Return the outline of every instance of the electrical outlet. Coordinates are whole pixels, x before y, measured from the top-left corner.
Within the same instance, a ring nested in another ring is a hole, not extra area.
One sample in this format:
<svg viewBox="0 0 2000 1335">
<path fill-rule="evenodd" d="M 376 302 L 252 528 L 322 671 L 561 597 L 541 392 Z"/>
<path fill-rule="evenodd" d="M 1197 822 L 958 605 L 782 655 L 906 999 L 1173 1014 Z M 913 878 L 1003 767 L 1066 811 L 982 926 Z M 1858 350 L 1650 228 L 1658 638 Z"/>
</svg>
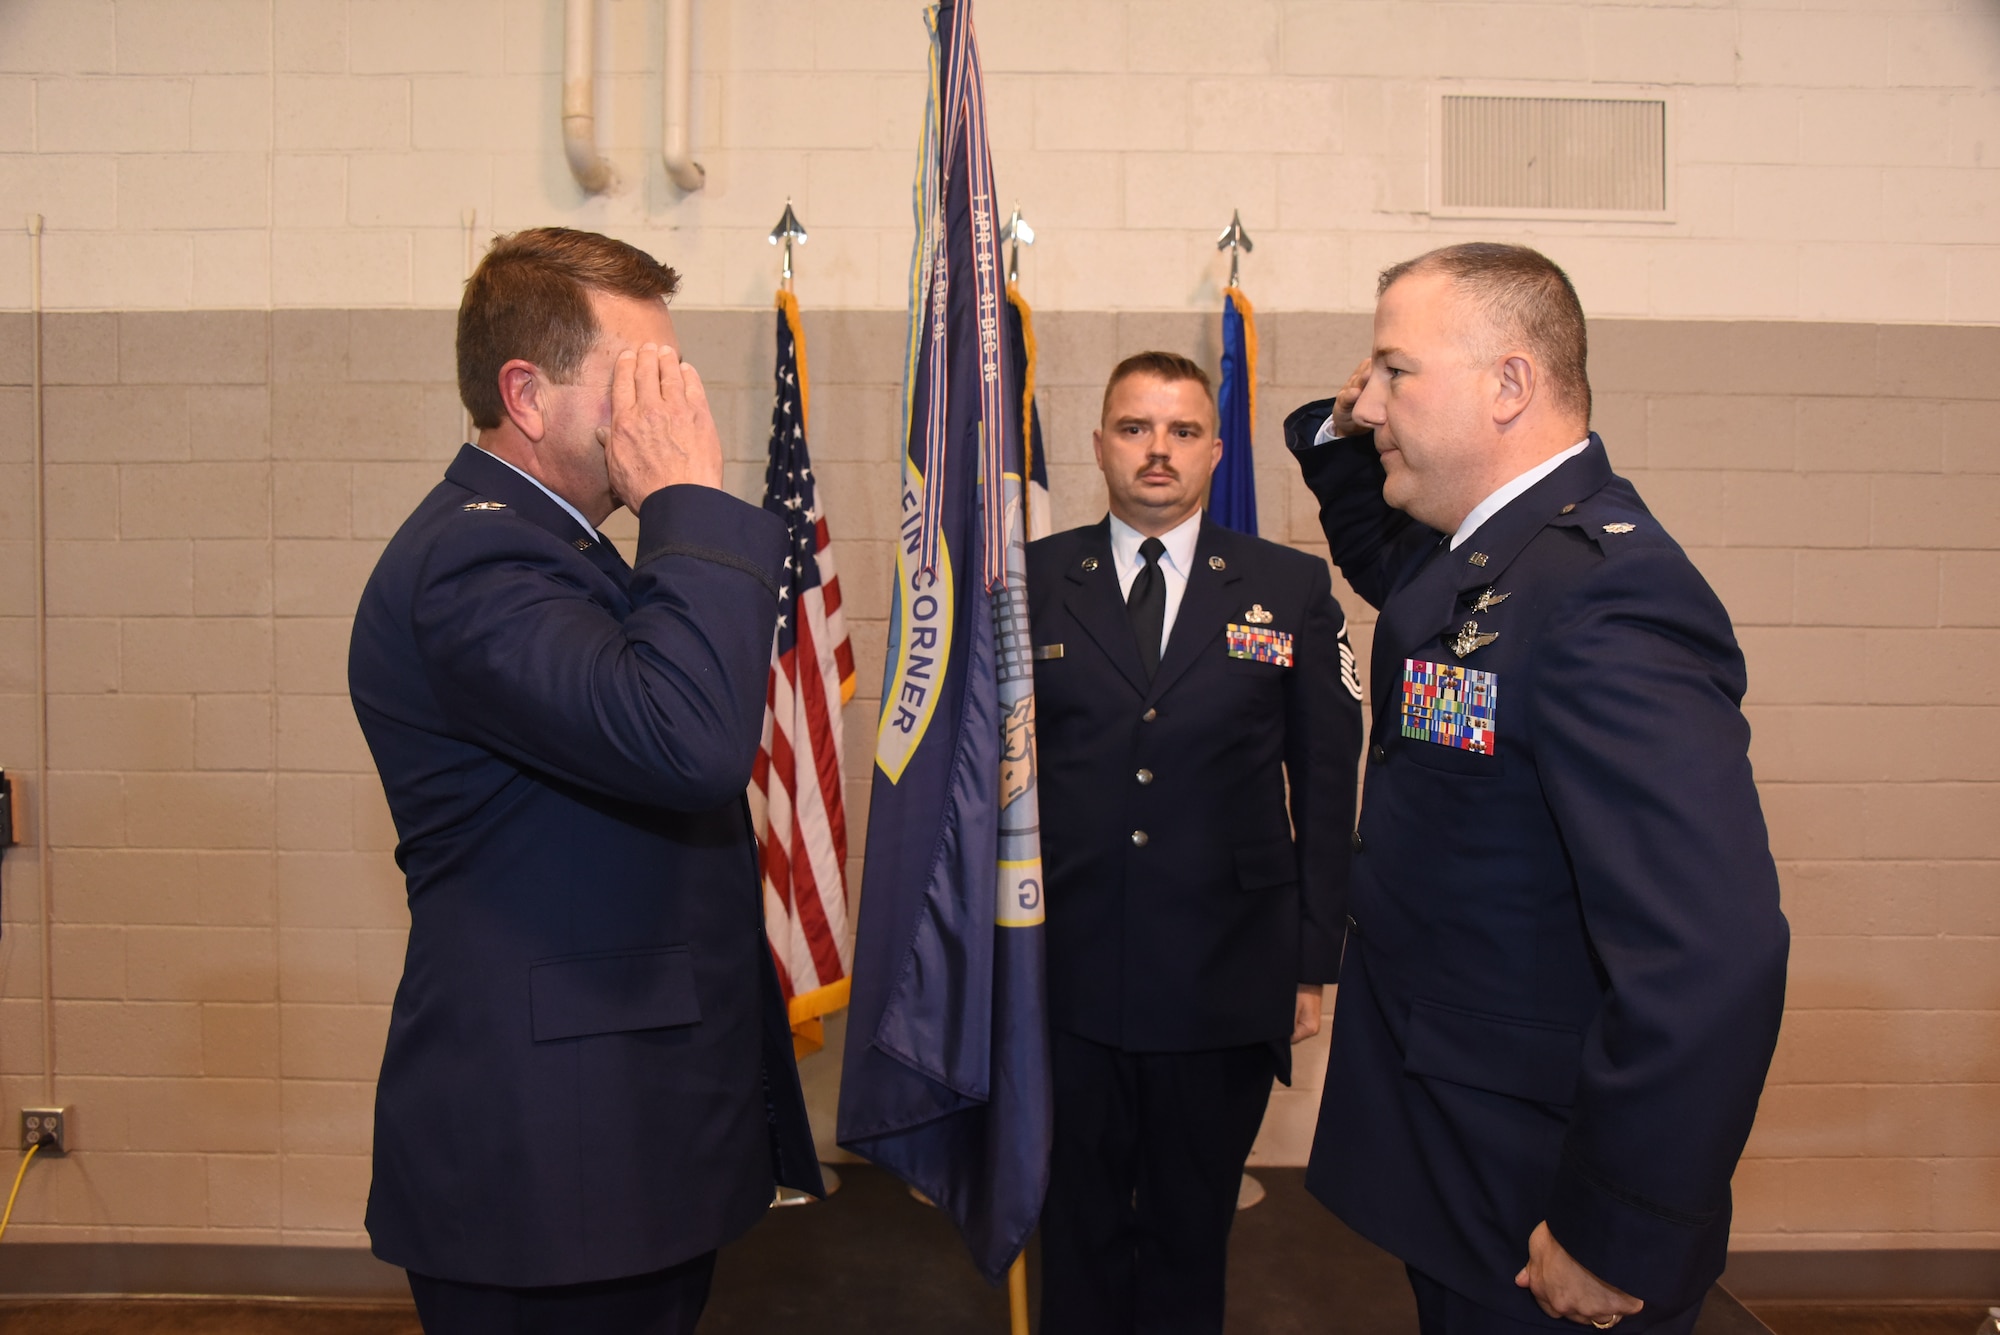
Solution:
<svg viewBox="0 0 2000 1335">
<path fill-rule="evenodd" d="M 73 1109 L 66 1108 L 23 1108 L 22 1114 L 20 1147 L 24 1151 L 39 1144 L 42 1154 L 65 1154 L 67 1150 L 66 1135 L 68 1118 Z"/>
</svg>

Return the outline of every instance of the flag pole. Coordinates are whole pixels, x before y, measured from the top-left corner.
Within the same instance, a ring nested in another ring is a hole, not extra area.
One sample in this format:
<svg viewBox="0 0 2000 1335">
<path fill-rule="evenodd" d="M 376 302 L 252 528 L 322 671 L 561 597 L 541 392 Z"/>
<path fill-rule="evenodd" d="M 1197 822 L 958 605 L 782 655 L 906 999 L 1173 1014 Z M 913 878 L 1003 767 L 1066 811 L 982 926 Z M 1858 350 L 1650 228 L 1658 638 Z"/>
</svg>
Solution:
<svg viewBox="0 0 2000 1335">
<path fill-rule="evenodd" d="M 782 247 L 782 261 L 776 303 L 781 319 L 789 326 L 799 408 L 798 429 L 804 433 L 809 413 L 809 390 L 804 332 L 794 288 L 793 246 L 808 241 L 807 231 L 799 221 L 788 196 L 782 215 L 768 236 L 769 244 Z M 793 1028 L 795 1059 L 820 1050 L 823 1014 L 848 1004 L 848 978 L 821 986 L 808 995 L 788 997 L 789 1018 Z M 834 1194 L 841 1186 L 840 1176 L 830 1164 L 820 1163 L 824 1197 L 817 1197 L 792 1187 L 777 1185 L 767 1208 L 775 1209 L 806 1205 Z M 853 686 L 850 660 L 836 700 L 827 700 L 838 727 L 839 709 L 851 697 Z M 835 636 L 840 652 L 848 651 L 844 627 Z M 774 836 L 760 825 L 758 832 L 760 845 Z M 774 725 L 767 708 L 765 747 Z M 838 607 L 836 578 L 828 586 L 833 589 L 833 607 Z M 766 764 L 765 750 L 760 746 L 759 766 Z M 753 790 L 762 781 L 753 775 Z M 800 473 L 810 476 L 810 468 L 800 468 Z M 767 475 L 767 505 L 771 482 Z M 818 743 L 808 743 L 816 752 Z"/>
<path fill-rule="evenodd" d="M 1233 210 L 1231 223 L 1223 231 L 1216 244 L 1217 251 L 1226 250 L 1230 257 L 1228 287 L 1237 288 L 1239 283 L 1239 263 L 1241 254 L 1254 251 L 1254 243 L 1240 221 L 1240 210 Z"/>
<path fill-rule="evenodd" d="M 1008 1273 L 1008 1283 L 1010 1318 L 1010 1335 L 1029 1335 L 1027 1276 L 1024 1248 L 1011 1264 Z"/>
<path fill-rule="evenodd" d="M 788 292 L 793 288 L 793 243 L 805 244 L 809 236 L 794 213 L 791 200 L 788 196 L 782 216 L 768 237 L 769 244 L 776 245 L 783 244 L 783 255 L 780 282 L 781 290 Z"/>
</svg>

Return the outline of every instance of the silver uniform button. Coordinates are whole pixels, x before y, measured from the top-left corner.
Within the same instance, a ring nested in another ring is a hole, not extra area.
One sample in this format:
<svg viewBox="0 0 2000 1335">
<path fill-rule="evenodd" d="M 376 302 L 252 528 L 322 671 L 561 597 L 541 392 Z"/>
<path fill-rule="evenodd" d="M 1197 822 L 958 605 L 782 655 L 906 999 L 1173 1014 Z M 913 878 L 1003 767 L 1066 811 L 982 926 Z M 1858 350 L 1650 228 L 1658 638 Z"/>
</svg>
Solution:
<svg viewBox="0 0 2000 1335">
<path fill-rule="evenodd" d="M 1158 711 L 1154 708 L 1150 708 L 1141 715 L 1141 720 L 1149 723 L 1156 720 Z"/>
<path fill-rule="evenodd" d="M 1144 830 L 1135 830 L 1131 836 L 1131 841 L 1135 847 L 1145 847 L 1149 842 L 1149 835 Z"/>
<path fill-rule="evenodd" d="M 1152 783 L 1154 776 L 1153 772 L 1148 768 L 1141 768 L 1137 770 L 1135 777 L 1137 781 L 1140 785 L 1148 785 Z"/>
</svg>

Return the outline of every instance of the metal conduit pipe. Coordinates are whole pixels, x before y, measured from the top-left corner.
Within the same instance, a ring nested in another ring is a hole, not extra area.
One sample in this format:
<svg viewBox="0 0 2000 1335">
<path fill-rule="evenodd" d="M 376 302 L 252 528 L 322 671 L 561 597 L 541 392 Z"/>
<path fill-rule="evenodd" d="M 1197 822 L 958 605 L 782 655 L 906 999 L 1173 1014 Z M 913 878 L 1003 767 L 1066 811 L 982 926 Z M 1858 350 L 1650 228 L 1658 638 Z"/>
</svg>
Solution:
<svg viewBox="0 0 2000 1335">
<path fill-rule="evenodd" d="M 691 69 L 693 0 L 665 0 L 665 46 L 662 81 L 663 95 L 662 150 L 667 174 L 680 189 L 691 192 L 704 188 L 706 170 L 692 158 L 691 137 L 693 86 Z"/>
<path fill-rule="evenodd" d="M 42 1098 L 54 1107 L 56 1050 L 54 1017 L 52 860 L 49 806 L 50 748 L 49 744 L 50 698 L 48 635 L 48 557 L 46 427 L 44 345 L 43 214 L 31 213 L 26 216 L 30 261 L 34 579 L 34 611 L 36 722 L 37 747 L 33 807 L 39 905 Z"/>
<path fill-rule="evenodd" d="M 578 184 L 588 193 L 602 193 L 614 187 L 617 178 L 612 164 L 598 152 L 594 120 L 594 53 L 596 29 L 596 6 L 593 0 L 566 0 L 562 116 L 562 136 L 569 167 Z"/>
</svg>

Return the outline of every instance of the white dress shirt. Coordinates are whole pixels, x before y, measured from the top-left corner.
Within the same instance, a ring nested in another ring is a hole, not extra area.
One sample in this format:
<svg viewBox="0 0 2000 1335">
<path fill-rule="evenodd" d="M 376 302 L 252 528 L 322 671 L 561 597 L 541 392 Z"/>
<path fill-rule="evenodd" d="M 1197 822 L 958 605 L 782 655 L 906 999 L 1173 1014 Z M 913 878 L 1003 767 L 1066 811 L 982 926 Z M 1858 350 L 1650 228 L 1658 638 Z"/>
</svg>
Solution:
<svg viewBox="0 0 2000 1335">
<path fill-rule="evenodd" d="M 1581 453 L 1589 443 L 1587 438 L 1511 480 L 1486 497 L 1468 514 L 1450 540 L 1450 548 L 1455 550 L 1487 520 L 1500 511 L 1506 504 L 1541 480 L 1563 463 Z M 1314 445 L 1323 445 L 1339 438 L 1333 427 L 1333 418 L 1330 414 L 1315 436 Z"/>
<path fill-rule="evenodd" d="M 1450 540 L 1450 548 L 1455 550 L 1475 533 L 1480 526 L 1510 502 L 1554 471 L 1563 463 L 1581 453 L 1590 442 L 1586 439 L 1514 478 L 1487 496 L 1467 515 Z"/>
<path fill-rule="evenodd" d="M 1195 554 L 1203 512 L 1198 509 L 1175 528 L 1159 537 L 1165 549 L 1158 563 L 1165 585 L 1165 605 L 1160 649 L 1163 656 L 1185 591 Z M 1129 600 L 1132 584 L 1145 563 L 1139 549 L 1146 536 L 1113 514 L 1110 518 L 1110 540 L 1113 559 L 1122 597 Z"/>
<path fill-rule="evenodd" d="M 566 512 L 573 517 L 592 541 L 597 539 L 597 531 L 574 506 L 562 497 L 545 486 L 542 482 L 502 457 L 475 445 L 479 449 L 526 479 L 559 505 Z"/>
</svg>

